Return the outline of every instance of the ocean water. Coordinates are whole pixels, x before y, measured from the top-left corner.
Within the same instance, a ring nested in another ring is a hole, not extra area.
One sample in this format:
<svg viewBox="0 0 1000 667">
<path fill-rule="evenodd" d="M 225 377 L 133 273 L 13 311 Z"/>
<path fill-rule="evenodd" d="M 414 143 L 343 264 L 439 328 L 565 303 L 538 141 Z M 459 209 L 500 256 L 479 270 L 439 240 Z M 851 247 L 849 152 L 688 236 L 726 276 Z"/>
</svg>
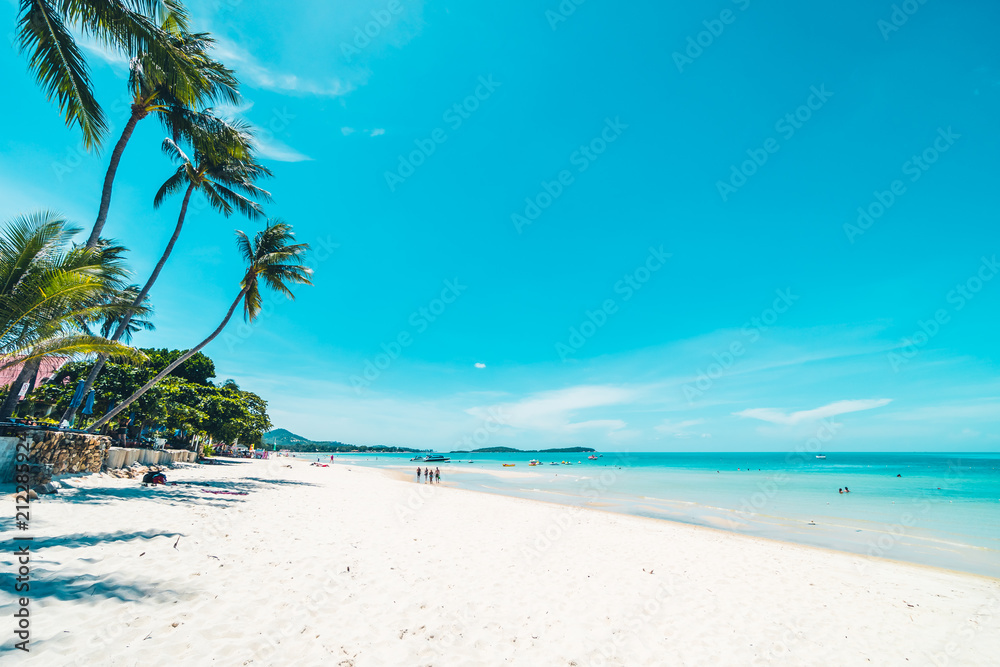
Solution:
<svg viewBox="0 0 1000 667">
<path fill-rule="evenodd" d="M 862 568 L 871 557 L 901 560 L 1000 578 L 1000 454 L 868 453 L 826 453 L 826 460 L 811 454 L 759 453 L 602 453 L 596 461 L 587 460 L 587 454 L 454 455 L 450 463 L 440 465 L 443 483 L 474 490 L 682 522 L 855 553 Z M 335 463 L 383 467 L 414 474 L 419 462 L 410 462 L 410 455 L 336 454 Z M 299 455 L 308 461 L 317 456 L 329 463 L 329 454 Z M 541 466 L 527 466 L 533 456 L 543 457 Z M 566 460 L 573 465 L 549 465 Z"/>
</svg>

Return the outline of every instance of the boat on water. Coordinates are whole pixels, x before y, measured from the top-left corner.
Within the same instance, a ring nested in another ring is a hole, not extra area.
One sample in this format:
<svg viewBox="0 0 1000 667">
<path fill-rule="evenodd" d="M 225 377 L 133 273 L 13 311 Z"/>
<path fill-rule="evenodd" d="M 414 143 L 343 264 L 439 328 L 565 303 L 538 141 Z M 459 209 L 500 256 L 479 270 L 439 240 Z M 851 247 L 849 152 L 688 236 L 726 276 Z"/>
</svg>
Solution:
<svg viewBox="0 0 1000 667">
<path fill-rule="evenodd" d="M 530 466 L 534 466 L 541 465 L 540 461 L 533 459 L 529 461 L 528 465 Z"/>
<path fill-rule="evenodd" d="M 597 460 L 598 457 L 597 456 L 592 454 L 593 455 L 588 456 L 588 459 L 591 460 Z"/>
<path fill-rule="evenodd" d="M 509 464 L 506 463 L 501 465 L 504 467 L 515 467 L 516 464 L 511 463 Z"/>
<path fill-rule="evenodd" d="M 449 462 L 450 458 L 443 455 L 437 454 L 431 454 L 431 455 L 424 456 L 422 460 L 426 462 Z"/>
<path fill-rule="evenodd" d="M 549 466 L 550 465 L 561 465 L 557 462 L 550 462 Z"/>
<path fill-rule="evenodd" d="M 816 455 L 816 459 L 825 459 L 827 458 L 826 455 Z"/>
</svg>

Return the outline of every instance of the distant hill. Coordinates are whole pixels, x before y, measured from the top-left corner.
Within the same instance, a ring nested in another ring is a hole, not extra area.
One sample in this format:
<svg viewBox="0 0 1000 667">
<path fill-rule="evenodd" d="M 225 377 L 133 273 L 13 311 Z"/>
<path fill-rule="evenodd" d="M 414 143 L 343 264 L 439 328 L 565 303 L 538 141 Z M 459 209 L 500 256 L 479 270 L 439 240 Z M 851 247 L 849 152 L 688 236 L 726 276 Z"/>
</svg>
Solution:
<svg viewBox="0 0 1000 667">
<path fill-rule="evenodd" d="M 366 452 L 373 451 L 390 453 L 397 452 L 417 452 L 421 450 L 402 447 L 354 445 L 337 441 L 314 441 L 279 427 L 263 435 L 263 442 L 269 447 L 275 447 L 279 449 L 286 449 L 293 452 Z"/>
<path fill-rule="evenodd" d="M 523 450 L 507 447 L 490 447 L 473 450 L 471 453 L 585 453 L 597 451 L 592 448 L 581 447 L 559 448 L 536 450 Z M 460 451 L 453 451 L 449 453 L 470 453 L 465 449 Z"/>
</svg>

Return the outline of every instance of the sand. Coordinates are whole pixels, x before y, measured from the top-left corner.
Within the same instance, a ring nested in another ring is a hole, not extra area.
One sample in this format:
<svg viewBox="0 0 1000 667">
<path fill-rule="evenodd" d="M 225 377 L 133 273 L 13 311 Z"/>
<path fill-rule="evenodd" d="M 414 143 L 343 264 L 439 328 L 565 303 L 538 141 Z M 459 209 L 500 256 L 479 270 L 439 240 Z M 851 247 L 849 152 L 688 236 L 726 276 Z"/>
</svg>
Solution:
<svg viewBox="0 0 1000 667">
<path fill-rule="evenodd" d="M 6 629 L 0 661 L 14 665 L 679 665 L 986 665 L 1000 662 L 1000 580 L 777 542 L 686 525 L 404 481 L 378 470 L 344 465 L 320 468 L 301 461 L 279 460 L 185 467 L 167 472 L 177 486 L 143 489 L 138 482 L 94 475 L 70 480 L 72 488 L 33 503 L 31 532 L 34 536 L 30 655 L 14 650 Z M 13 567 L 9 547 L 3 554 L 2 574 L 9 585 Z M 209 494 L 203 489 L 245 491 L 247 495 Z M 14 608 L 2 597 L 5 617 Z"/>
</svg>

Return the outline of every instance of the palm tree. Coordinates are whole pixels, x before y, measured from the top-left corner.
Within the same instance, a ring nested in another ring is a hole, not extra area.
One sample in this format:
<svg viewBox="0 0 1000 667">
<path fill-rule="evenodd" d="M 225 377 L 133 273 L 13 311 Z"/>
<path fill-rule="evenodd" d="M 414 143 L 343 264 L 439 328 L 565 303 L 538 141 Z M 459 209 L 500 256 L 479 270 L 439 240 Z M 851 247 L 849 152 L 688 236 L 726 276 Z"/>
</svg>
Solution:
<svg viewBox="0 0 1000 667">
<path fill-rule="evenodd" d="M 122 288 L 127 273 L 121 258 L 125 249 L 105 243 L 95 249 L 70 246 L 71 237 L 80 231 L 52 213 L 44 212 L 12 219 L 0 233 L 0 369 L 23 363 L 20 381 L 13 384 L 0 411 L 0 418 L 9 417 L 15 407 L 18 390 L 26 377 L 33 376 L 41 359 L 47 356 L 101 353 L 120 358 L 141 359 L 144 355 L 121 344 L 82 330 L 79 321 L 102 316 L 121 316 L 123 309 L 118 305 L 108 303 L 109 297 Z"/>
<path fill-rule="evenodd" d="M 93 324 L 99 324 L 100 335 L 106 339 L 117 332 L 119 325 L 124 327 L 122 334 L 117 338 L 111 340 L 123 340 L 129 344 L 134 333 L 155 330 L 155 326 L 150 319 L 153 312 L 148 297 L 139 298 L 140 290 L 139 285 L 129 285 L 121 291 L 110 297 L 121 310 L 114 313 L 105 313 L 95 321 L 80 322 L 80 327 L 89 332 Z M 91 370 L 84 387 L 84 395 L 89 392 L 108 358 L 100 354 Z M 62 417 L 62 421 L 72 422 L 79 407 L 69 404 Z"/>
<path fill-rule="evenodd" d="M 141 52 L 147 52 L 170 71 L 170 77 L 179 79 L 191 72 L 192 66 L 183 62 L 183 57 L 172 48 L 159 25 L 163 24 L 170 30 L 186 30 L 187 14 L 178 0 L 31 0 L 19 0 L 17 39 L 20 51 L 27 53 L 29 68 L 50 100 L 55 98 L 68 126 L 79 125 L 86 148 L 100 147 L 108 130 L 103 111 L 95 98 L 86 61 L 72 33 L 73 28 L 97 40 L 101 44 L 130 57 Z"/>
<path fill-rule="evenodd" d="M 222 332 L 242 301 L 245 321 L 249 323 L 254 321 L 259 313 L 261 305 L 261 281 L 268 287 L 294 300 L 289 284 L 312 284 L 310 277 L 313 271 L 300 263 L 308 249 L 308 244 L 295 244 L 291 226 L 279 220 L 273 220 L 251 240 L 241 231 L 237 231 L 237 245 L 247 265 L 244 276 L 240 283 L 240 290 L 221 323 L 208 337 L 167 366 L 132 395 L 93 424 L 89 429 L 92 433 L 99 429 L 188 359 L 206 346 Z"/>
<path fill-rule="evenodd" d="M 190 199 L 195 190 L 202 192 L 212 206 L 228 217 L 237 208 L 253 220 L 263 215 L 260 205 L 247 196 L 270 201 L 270 193 L 253 184 L 256 179 L 272 175 L 270 171 L 256 162 L 252 152 L 252 138 L 247 125 L 239 123 L 228 123 L 203 112 L 201 119 L 186 129 L 195 147 L 195 158 L 191 160 L 171 138 L 164 140 L 163 148 L 166 153 L 180 163 L 174 174 L 161 187 L 154 199 L 154 206 L 158 208 L 168 195 L 187 186 L 173 234 L 144 286 L 135 297 L 134 304 L 138 307 L 147 296 L 170 256 L 184 224 Z M 100 356 L 85 379 L 84 393 L 90 390 L 107 360 Z M 126 314 L 112 335 L 111 340 L 119 340 L 129 325 L 131 314 Z M 71 419 L 76 409 L 66 411 L 65 419 Z"/>
<path fill-rule="evenodd" d="M 235 104 L 239 102 L 238 82 L 232 71 L 210 57 L 207 52 L 216 41 L 206 33 L 188 33 L 183 28 L 186 24 L 186 16 L 182 16 L 180 22 L 172 11 L 163 18 L 162 29 L 166 46 L 175 53 L 177 60 L 165 63 L 146 50 L 130 60 L 129 88 L 132 97 L 131 114 L 111 155 L 103 186 L 98 214 L 87 244 L 94 246 L 100 237 L 107 219 L 115 176 L 123 153 L 138 123 L 151 113 L 155 113 L 176 142 L 181 135 L 190 136 L 192 125 L 205 121 L 196 110 L 205 103 L 218 100 Z M 170 70 L 178 62 L 184 65 L 178 73 Z"/>
</svg>

